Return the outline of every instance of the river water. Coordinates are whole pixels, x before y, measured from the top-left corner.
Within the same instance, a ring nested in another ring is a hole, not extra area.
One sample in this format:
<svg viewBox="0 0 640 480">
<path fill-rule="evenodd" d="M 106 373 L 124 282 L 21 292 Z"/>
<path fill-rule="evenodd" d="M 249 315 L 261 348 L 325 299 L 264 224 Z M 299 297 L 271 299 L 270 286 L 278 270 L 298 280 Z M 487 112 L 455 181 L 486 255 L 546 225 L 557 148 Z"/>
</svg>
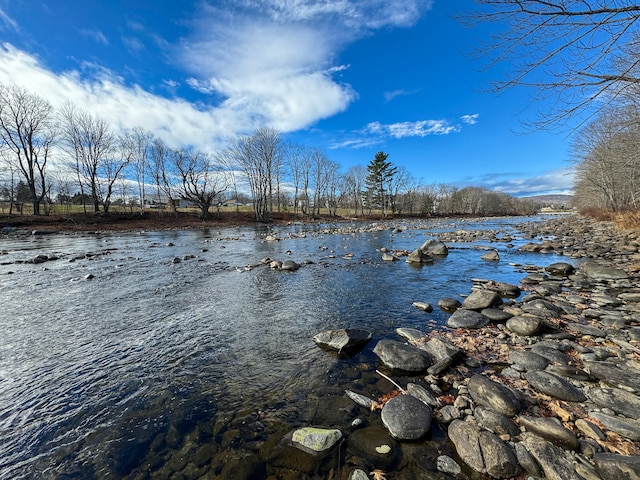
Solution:
<svg viewBox="0 0 640 480">
<path fill-rule="evenodd" d="M 541 221 L 521 218 L 468 222 L 439 221 L 416 228 L 409 222 L 399 222 L 379 231 L 327 233 L 329 226 L 275 226 L 154 232 L 9 236 L 0 239 L 0 479 L 214 478 L 233 455 L 254 455 L 260 458 L 273 478 L 295 478 L 296 466 L 270 455 L 268 448 L 292 429 L 309 424 L 348 422 L 361 412 L 343 397 L 345 387 L 374 396 L 379 385 L 374 372 L 378 365 L 371 350 L 379 338 L 395 338 L 396 327 L 412 327 L 427 331 L 442 326 L 448 315 L 436 309 L 431 315 L 411 307 L 415 300 L 436 304 L 440 298 L 469 294 L 473 277 L 516 283 L 524 276 L 522 265 L 545 265 L 565 258 L 517 252 L 516 247 L 525 242 L 513 226 L 522 221 Z M 452 244 L 449 256 L 417 269 L 404 262 L 382 262 L 380 248 L 412 250 L 439 233 L 460 229 L 504 231 L 514 236 L 513 245 L 485 242 Z M 353 359 L 341 359 L 314 346 L 311 336 L 327 328 L 365 328 L 373 333 L 373 341 Z M 257 265 L 263 257 L 304 263 L 297 272 L 283 272 Z M 501 262 L 480 261 L 483 246 L 499 249 Z M 418 478 L 410 464 L 399 463 L 404 478 Z M 297 478 L 327 478 L 326 471 L 308 471 Z M 24 263 L 38 254 L 56 258 L 43 263 Z M 277 236 L 278 241 L 264 242 L 267 233 Z"/>
</svg>

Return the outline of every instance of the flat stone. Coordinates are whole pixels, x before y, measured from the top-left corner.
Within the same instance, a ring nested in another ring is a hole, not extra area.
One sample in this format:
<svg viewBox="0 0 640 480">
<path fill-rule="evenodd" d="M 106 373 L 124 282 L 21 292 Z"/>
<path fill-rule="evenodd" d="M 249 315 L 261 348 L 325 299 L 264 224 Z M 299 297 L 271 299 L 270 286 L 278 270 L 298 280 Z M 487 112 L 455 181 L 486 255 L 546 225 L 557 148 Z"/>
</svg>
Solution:
<svg viewBox="0 0 640 480">
<path fill-rule="evenodd" d="M 327 429 L 312 427 L 304 427 L 293 431 L 292 444 L 297 448 L 313 455 L 319 455 L 331 449 L 342 437 L 341 431 L 337 429 Z"/>
<path fill-rule="evenodd" d="M 479 425 L 500 436 L 506 434 L 514 437 L 520 434 L 520 429 L 510 418 L 489 408 L 481 406 L 477 406 L 474 410 L 473 414 Z"/>
<path fill-rule="evenodd" d="M 428 303 L 424 302 L 413 302 L 412 305 L 413 306 L 418 309 L 426 312 L 429 313 L 433 311 L 433 306 Z"/>
<path fill-rule="evenodd" d="M 509 355 L 509 362 L 519 365 L 528 370 L 544 370 L 549 364 L 549 360 L 531 351 L 525 350 L 516 350 Z"/>
<path fill-rule="evenodd" d="M 606 362 L 590 361 L 584 361 L 584 368 L 594 377 L 609 385 L 616 387 L 627 387 L 635 391 L 640 391 L 640 377 L 637 372 L 620 369 L 616 364 Z"/>
<path fill-rule="evenodd" d="M 480 258 L 485 261 L 498 261 L 500 260 L 500 256 L 498 252 L 497 251 L 494 251 L 483 254 Z"/>
<path fill-rule="evenodd" d="M 596 425 L 584 419 L 577 419 L 575 422 L 575 426 L 587 437 L 596 440 L 605 440 L 606 437 L 600 428 Z"/>
<path fill-rule="evenodd" d="M 409 394 L 417 398 L 423 402 L 431 407 L 436 408 L 441 406 L 440 402 L 431 391 L 425 388 L 420 385 L 413 383 L 408 383 L 406 389 Z"/>
<path fill-rule="evenodd" d="M 536 299 L 523 303 L 521 306 L 521 308 L 524 312 L 543 317 L 554 317 L 562 315 L 564 313 L 561 308 L 546 300 L 542 299 Z"/>
<path fill-rule="evenodd" d="M 490 290 L 496 292 L 502 296 L 512 298 L 517 298 L 521 293 L 521 289 L 519 286 L 504 282 L 489 281 L 483 284 L 483 289 Z"/>
<path fill-rule="evenodd" d="M 483 375 L 477 374 L 470 379 L 468 385 L 469 392 L 476 404 L 484 406 L 509 417 L 513 417 L 519 413 L 522 407 L 521 402 L 517 395 L 510 389 L 503 385 Z"/>
<path fill-rule="evenodd" d="M 365 396 L 349 390 L 348 389 L 344 391 L 346 395 L 357 404 L 365 408 L 370 409 L 373 404 L 373 400 Z"/>
<path fill-rule="evenodd" d="M 577 450 L 580 445 L 578 439 L 574 433 L 564 427 L 560 421 L 556 418 L 535 417 L 527 416 L 521 416 L 519 419 L 520 423 L 529 431 L 552 442 L 556 445 L 569 450 Z"/>
<path fill-rule="evenodd" d="M 480 310 L 500 305 L 503 303 L 501 297 L 495 292 L 487 290 L 473 290 L 469 296 L 462 303 L 463 307 L 470 310 Z"/>
<path fill-rule="evenodd" d="M 438 337 L 434 337 L 428 341 L 419 345 L 420 349 L 425 351 L 434 358 L 434 360 L 438 362 L 444 360 L 454 360 L 462 356 L 463 352 L 456 346 Z"/>
<path fill-rule="evenodd" d="M 436 458 L 436 467 L 438 471 L 451 475 L 455 477 L 459 475 L 463 469 L 459 466 L 453 458 L 445 455 L 441 455 Z"/>
<path fill-rule="evenodd" d="M 634 441 L 640 441 L 640 426 L 636 424 L 628 422 L 618 417 L 610 416 L 600 412 L 593 412 L 589 414 L 589 416 L 602 424 L 608 430 L 610 430 L 624 437 Z"/>
<path fill-rule="evenodd" d="M 416 348 L 397 341 L 383 339 L 378 342 L 373 351 L 378 357 L 384 365 L 393 370 L 411 373 L 418 373 L 426 371 L 430 365 L 430 361 L 427 355 L 422 353 Z"/>
<path fill-rule="evenodd" d="M 490 432 L 482 430 L 478 425 L 469 421 L 455 420 L 449 425 L 448 434 L 460 458 L 475 471 L 500 479 L 514 477 L 520 473 L 520 468 L 513 450 L 498 437 Z"/>
<path fill-rule="evenodd" d="M 596 453 L 594 456 L 594 461 L 598 474 L 605 480 L 640 480 L 640 456 L 627 456 L 611 453 Z"/>
<path fill-rule="evenodd" d="M 593 260 L 587 260 L 579 266 L 579 271 L 584 274 L 593 279 L 600 280 L 614 280 L 627 279 L 628 275 L 625 271 L 614 267 L 610 265 L 606 265 Z"/>
<path fill-rule="evenodd" d="M 396 328 L 396 333 L 410 342 L 414 343 L 415 342 L 421 342 L 427 338 L 427 334 L 417 329 L 404 327 Z"/>
<path fill-rule="evenodd" d="M 496 308 L 488 308 L 481 310 L 481 314 L 486 317 L 492 322 L 504 322 L 513 316 L 513 315 L 503 310 Z"/>
<path fill-rule="evenodd" d="M 446 297 L 448 298 L 443 298 L 438 301 L 438 307 L 443 310 L 446 311 L 453 311 L 461 307 L 462 303 L 457 299 L 453 298 L 450 298 Z"/>
<path fill-rule="evenodd" d="M 605 331 L 599 328 L 589 325 L 580 324 L 576 323 L 567 323 L 566 328 L 570 331 L 577 334 L 584 335 L 590 335 L 596 337 L 603 337 L 607 334 Z"/>
<path fill-rule="evenodd" d="M 447 325 L 451 328 L 461 328 L 474 329 L 482 327 L 489 323 L 489 319 L 478 312 L 473 310 L 459 309 L 452 314 L 447 321 Z"/>
<path fill-rule="evenodd" d="M 358 329 L 338 329 L 324 331 L 317 334 L 312 338 L 314 342 L 321 347 L 336 351 L 339 353 L 355 353 L 366 345 L 372 337 L 371 333 L 367 331 Z"/>
<path fill-rule="evenodd" d="M 584 477 L 580 476 L 575 470 L 571 461 L 568 460 L 561 448 L 535 435 L 525 435 L 525 437 L 523 441 L 524 445 L 536 460 L 541 467 L 547 480 L 584 480 Z"/>
<path fill-rule="evenodd" d="M 640 397 L 624 390 L 616 388 L 595 388 L 588 392 L 589 398 L 597 404 L 603 407 L 609 408 L 617 413 L 633 419 L 640 419 Z"/>
<path fill-rule="evenodd" d="M 531 386 L 537 390 L 547 395 L 563 400 L 575 402 L 581 402 L 587 399 L 582 391 L 562 378 L 544 371 L 529 371 L 524 376 Z"/>
<path fill-rule="evenodd" d="M 567 262 L 556 262 L 545 267 L 545 270 L 552 275 L 566 277 L 572 275 L 575 271 L 575 267 Z"/>
<path fill-rule="evenodd" d="M 530 349 L 535 353 L 546 358 L 551 362 L 566 365 L 569 363 L 569 357 L 556 348 L 546 345 L 536 344 Z"/>
<path fill-rule="evenodd" d="M 393 398 L 386 403 L 383 408 L 381 414 L 381 419 L 383 424 L 389 431 L 392 436 L 400 440 L 416 440 L 426 435 L 430 429 L 433 417 L 433 413 L 430 407 L 417 398 L 409 394 L 404 394 Z"/>
<path fill-rule="evenodd" d="M 574 367 L 562 365 L 549 365 L 546 369 L 547 372 L 560 376 L 582 381 L 589 381 L 590 377 L 588 373 L 583 370 Z"/>
<path fill-rule="evenodd" d="M 536 334 L 540 329 L 542 325 L 541 319 L 535 316 L 525 315 L 520 316 L 515 316 L 506 321 L 506 327 L 512 332 L 522 336 L 531 336 Z"/>
</svg>

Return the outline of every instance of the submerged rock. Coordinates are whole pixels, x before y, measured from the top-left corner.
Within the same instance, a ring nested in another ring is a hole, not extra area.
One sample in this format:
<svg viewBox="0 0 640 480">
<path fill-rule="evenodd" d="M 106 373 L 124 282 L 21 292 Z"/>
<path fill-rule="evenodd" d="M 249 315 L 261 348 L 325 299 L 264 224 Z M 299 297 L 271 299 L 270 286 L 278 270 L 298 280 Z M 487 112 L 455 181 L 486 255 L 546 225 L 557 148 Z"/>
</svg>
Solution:
<svg viewBox="0 0 640 480">
<path fill-rule="evenodd" d="M 393 370 L 412 373 L 419 373 L 427 370 L 430 365 L 430 361 L 425 354 L 416 348 L 406 344 L 396 341 L 383 339 L 378 342 L 373 351 L 378 357 L 384 365 Z"/>
<path fill-rule="evenodd" d="M 371 333 L 367 331 L 358 329 L 338 329 L 336 330 L 328 330 L 317 334 L 313 337 L 313 341 L 319 346 L 342 353 L 351 354 L 355 353 L 365 346 L 369 342 L 372 337 Z"/>
<path fill-rule="evenodd" d="M 292 445 L 297 448 L 313 455 L 319 455 L 331 450 L 342 437 L 342 432 L 337 429 L 327 429 L 312 427 L 304 427 L 294 431 L 292 437 Z"/>
<path fill-rule="evenodd" d="M 383 408 L 381 414 L 381 418 L 384 425 L 389 431 L 392 436 L 400 440 L 416 440 L 426 435 L 430 429 L 433 416 L 433 412 L 429 406 L 417 398 L 409 394 L 404 394 L 393 398 L 386 403 Z"/>
</svg>

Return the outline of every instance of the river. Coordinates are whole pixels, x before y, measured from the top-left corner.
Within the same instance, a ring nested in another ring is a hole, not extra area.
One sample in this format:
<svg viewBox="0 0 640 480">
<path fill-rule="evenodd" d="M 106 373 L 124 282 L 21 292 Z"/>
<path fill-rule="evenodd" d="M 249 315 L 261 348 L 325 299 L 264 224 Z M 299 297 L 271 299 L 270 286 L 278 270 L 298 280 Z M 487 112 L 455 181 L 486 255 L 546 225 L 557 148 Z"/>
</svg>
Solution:
<svg viewBox="0 0 640 480">
<path fill-rule="evenodd" d="M 402 326 L 428 330 L 442 326 L 448 315 L 437 309 L 430 315 L 411 306 L 416 300 L 436 305 L 440 298 L 469 294 L 472 277 L 515 283 L 524 276 L 522 265 L 545 265 L 566 258 L 518 252 L 516 247 L 526 241 L 513 226 L 540 218 L 457 222 L 444 219 L 416 227 L 409 221 L 366 231 L 356 225 L 339 233 L 327 233 L 332 226 L 275 226 L 152 232 L 3 236 L 0 245 L 0 479 L 213 478 L 234 453 L 247 452 L 262 459 L 273 478 L 293 469 L 271 458 L 267 447 L 297 426 L 335 421 L 330 411 L 345 406 L 344 388 L 371 393 L 375 388 L 377 362 L 371 350 L 379 338 L 395 338 L 394 329 Z M 482 241 L 452 245 L 449 256 L 417 269 L 404 262 L 382 262 L 380 248 L 413 250 L 438 233 L 460 229 L 499 230 L 513 235 L 511 244 Z M 371 330 L 373 341 L 353 359 L 341 359 L 316 347 L 310 338 L 321 330 L 348 327 Z M 257 265 L 265 257 L 281 260 L 291 259 L 303 265 L 297 272 L 284 272 Z M 498 248 L 501 262 L 481 261 L 482 247 Z M 306 472 L 307 478 L 327 478 L 326 472 Z M 50 256 L 44 263 L 26 263 L 38 255 Z M 409 479 L 413 467 L 405 462 L 400 468 Z M 264 242 L 267 233 L 277 236 L 278 241 Z M 344 419 L 359 413 L 351 406 Z"/>
</svg>

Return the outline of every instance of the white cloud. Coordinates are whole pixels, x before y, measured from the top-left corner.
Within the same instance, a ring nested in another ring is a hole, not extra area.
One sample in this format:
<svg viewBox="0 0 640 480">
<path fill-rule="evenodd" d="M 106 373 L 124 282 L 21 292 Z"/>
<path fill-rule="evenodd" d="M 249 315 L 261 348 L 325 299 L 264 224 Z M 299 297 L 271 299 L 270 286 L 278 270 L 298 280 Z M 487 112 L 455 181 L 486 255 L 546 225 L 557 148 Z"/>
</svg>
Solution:
<svg viewBox="0 0 640 480">
<path fill-rule="evenodd" d="M 18 25 L 1 7 L 0 9 L 0 22 L 15 31 L 19 31 Z"/>
<path fill-rule="evenodd" d="M 405 96 L 412 95 L 419 92 L 421 90 L 417 89 L 413 90 L 407 90 L 400 89 L 388 92 L 384 92 L 385 103 L 386 102 L 388 102 L 399 96 Z"/>
<path fill-rule="evenodd" d="M 374 122 L 370 123 L 365 127 L 364 131 L 368 133 L 379 135 L 390 136 L 398 139 L 400 138 L 416 136 L 423 137 L 430 135 L 446 135 L 452 133 L 456 133 L 460 131 L 460 126 L 451 124 L 445 120 L 424 120 L 413 122 L 402 122 L 390 124 L 382 124 L 379 122 Z"/>
<path fill-rule="evenodd" d="M 109 41 L 105 35 L 101 31 L 97 30 L 89 29 L 78 29 L 79 33 L 87 37 L 93 39 L 97 43 L 104 45 L 109 45 Z"/>
<path fill-rule="evenodd" d="M 487 174 L 480 178 L 469 179 L 463 183 L 466 185 L 481 186 L 508 194 L 521 196 L 526 195 L 559 194 L 571 194 L 573 186 L 575 171 L 571 166 L 559 169 L 544 172 L 538 175 L 528 176 L 522 176 L 515 173 L 499 173 Z"/>
<path fill-rule="evenodd" d="M 459 118 L 465 123 L 471 125 L 473 125 L 477 123 L 479 116 L 479 114 L 470 114 L 472 115 L 467 114 L 469 115 L 464 115 Z"/>
</svg>

